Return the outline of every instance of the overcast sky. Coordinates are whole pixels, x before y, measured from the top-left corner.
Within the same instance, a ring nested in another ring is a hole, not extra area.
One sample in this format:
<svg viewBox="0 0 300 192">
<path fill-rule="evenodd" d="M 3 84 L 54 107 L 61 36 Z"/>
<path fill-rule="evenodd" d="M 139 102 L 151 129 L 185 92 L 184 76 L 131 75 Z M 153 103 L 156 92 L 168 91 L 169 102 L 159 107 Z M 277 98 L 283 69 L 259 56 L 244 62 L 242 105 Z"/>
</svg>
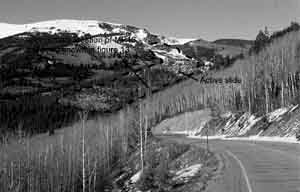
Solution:
<svg viewBox="0 0 300 192">
<path fill-rule="evenodd" d="M 0 5 L 0 22 L 15 23 L 21 24 L 46 20 L 59 19 L 89 19 L 120 23 L 123 24 L 130 24 L 149 29 L 152 32 L 171 36 L 189 38 L 201 38 L 209 40 L 214 40 L 218 38 L 239 38 L 254 39 L 259 29 L 267 26 L 272 30 L 280 29 L 287 26 L 292 21 L 300 21 L 300 0 L 83 0 L 1 0 Z"/>
</svg>

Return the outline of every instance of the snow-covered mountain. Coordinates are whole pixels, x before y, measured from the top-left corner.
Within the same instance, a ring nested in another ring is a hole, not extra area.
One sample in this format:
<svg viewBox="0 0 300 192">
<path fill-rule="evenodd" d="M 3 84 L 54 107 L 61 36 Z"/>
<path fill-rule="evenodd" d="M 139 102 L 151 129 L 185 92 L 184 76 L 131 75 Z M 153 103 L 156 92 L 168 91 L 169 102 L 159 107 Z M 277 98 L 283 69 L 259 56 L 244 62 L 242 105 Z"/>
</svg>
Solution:
<svg viewBox="0 0 300 192">
<path fill-rule="evenodd" d="M 150 36 L 150 32 L 145 29 L 139 28 L 133 26 L 113 23 L 93 20 L 49 20 L 51 21 L 46 21 L 27 24 L 14 24 L 0 23 L 0 39 L 3 38 L 21 33 L 28 32 L 45 32 L 51 34 L 55 34 L 63 32 L 76 33 L 80 37 L 87 34 L 92 35 L 102 34 L 107 33 L 107 34 L 112 33 L 124 33 L 129 32 L 138 39 L 142 41 L 146 41 L 146 38 Z M 188 43 L 187 42 L 195 40 L 196 39 L 188 39 L 182 38 L 168 37 L 151 34 L 152 36 L 156 36 L 160 43 L 165 43 L 171 45 Z"/>
<path fill-rule="evenodd" d="M 152 33 L 146 29 L 130 25 L 112 23 L 94 20 L 55 20 L 45 21 L 27 24 L 14 24 L 0 23 L 0 40 L 12 37 L 18 37 L 17 41 L 21 41 L 22 38 L 30 37 L 33 35 L 44 36 L 44 39 L 59 38 L 66 40 L 68 39 L 64 46 L 74 46 L 73 42 L 86 38 L 92 38 L 98 35 L 103 35 L 122 34 L 134 41 L 129 42 L 123 41 L 124 42 L 111 43 L 107 45 L 100 44 L 88 46 L 95 49 L 109 46 L 110 48 L 113 43 L 118 50 L 129 45 L 135 50 L 140 49 L 147 50 L 155 54 L 156 57 L 163 60 L 164 64 L 175 64 L 177 68 L 183 62 L 188 65 L 187 63 L 193 63 L 206 69 L 206 63 L 210 62 L 210 66 L 214 67 L 225 63 L 225 57 L 233 58 L 231 62 L 234 62 L 235 58 L 240 55 L 247 52 L 248 47 L 240 46 L 244 42 L 240 40 L 225 39 L 215 42 L 211 42 L 200 39 L 184 38 L 167 37 L 163 35 Z M 72 62 L 77 61 L 87 63 L 95 63 L 89 59 L 91 55 L 81 54 L 72 59 Z M 57 47 L 57 42 L 54 42 L 55 46 L 50 43 L 51 46 Z M 5 53 L 9 50 L 3 50 Z M 220 61 L 220 57 L 224 57 Z M 219 60 L 219 64 L 215 63 Z"/>
<path fill-rule="evenodd" d="M 177 61 L 182 62 L 183 60 L 191 62 L 198 61 L 203 65 L 208 62 L 216 63 L 214 61 L 215 55 L 222 55 L 225 59 L 225 56 L 235 57 L 235 56 L 247 51 L 247 48 L 234 45 L 224 45 L 224 43 L 229 43 L 233 40 L 221 41 L 222 45 L 200 39 L 184 38 L 169 37 L 162 35 L 152 33 L 146 29 L 130 25 L 112 23 L 94 20 L 68 20 L 55 20 L 45 21 L 27 24 L 14 24 L 0 23 L 0 39 L 6 38 L 17 35 L 27 33 L 33 34 L 38 33 L 45 33 L 51 35 L 71 34 L 76 36 L 77 38 L 92 37 L 96 35 L 113 34 L 124 34 L 128 37 L 135 40 L 138 43 L 145 49 L 153 51 L 158 58 L 163 59 L 164 63 L 177 60 Z M 124 47 L 124 45 L 115 44 L 117 48 Z"/>
<path fill-rule="evenodd" d="M 111 32 L 107 29 L 109 28 L 101 27 L 101 23 L 104 23 L 93 20 L 52 20 L 50 21 L 39 22 L 28 24 L 14 24 L 0 23 L 0 38 L 2 38 L 20 33 L 27 32 L 32 32 L 36 31 L 41 32 L 46 32 L 52 34 L 63 32 L 77 33 L 80 36 L 87 34 L 94 35 L 99 34 L 103 34 L 109 32 Z M 119 32 L 118 30 L 121 25 L 119 24 L 107 23 L 103 24 L 107 24 L 116 28 L 114 32 Z"/>
<path fill-rule="evenodd" d="M 20 41 L 25 38 L 31 38 L 31 35 L 40 37 L 46 39 L 46 40 L 56 38 L 67 39 L 71 39 L 69 45 L 67 42 L 62 48 L 70 48 L 78 47 L 82 48 L 82 42 L 83 42 L 85 48 L 93 48 L 97 53 L 97 49 L 107 48 L 121 50 L 129 47 L 128 51 L 135 52 L 138 50 L 143 50 L 142 57 L 144 57 L 144 53 L 148 51 L 152 52 L 157 59 L 161 59 L 163 62 L 169 69 L 177 71 L 183 69 L 191 71 L 191 63 L 196 63 L 197 61 L 191 57 L 187 57 L 177 46 L 182 45 L 195 39 L 187 39 L 171 37 L 167 37 L 162 35 L 154 34 L 150 32 L 146 29 L 128 25 L 105 22 L 93 20 L 53 20 L 49 21 L 26 24 L 14 24 L 0 23 L 0 40 L 15 37 Z M 86 63 L 98 65 L 103 62 L 103 59 L 95 59 L 94 55 L 84 52 L 76 52 L 68 55 L 57 53 L 57 49 L 55 53 L 43 52 L 44 56 L 49 56 L 65 63 L 71 63 L 77 65 L 84 63 Z M 126 39 L 119 42 L 108 42 L 110 43 L 97 42 L 88 44 L 83 41 L 78 43 L 81 39 L 99 37 L 99 35 L 118 36 Z M 114 60 L 107 60 L 106 58 L 105 62 L 111 65 L 116 62 Z M 129 42 L 126 38 L 130 38 Z"/>
</svg>

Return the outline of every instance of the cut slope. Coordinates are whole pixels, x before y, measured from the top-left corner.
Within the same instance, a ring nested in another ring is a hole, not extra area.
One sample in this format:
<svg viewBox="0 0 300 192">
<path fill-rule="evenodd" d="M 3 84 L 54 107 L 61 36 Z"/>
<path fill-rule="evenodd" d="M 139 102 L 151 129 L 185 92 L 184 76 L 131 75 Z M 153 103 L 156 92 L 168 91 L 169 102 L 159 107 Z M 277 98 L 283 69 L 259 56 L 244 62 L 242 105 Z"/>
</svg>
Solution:
<svg viewBox="0 0 300 192">
<path fill-rule="evenodd" d="M 180 134 L 186 134 L 193 137 L 201 137 L 205 138 L 207 134 L 212 138 L 227 138 L 238 137 L 242 139 L 255 138 L 265 140 L 262 138 L 267 138 L 271 139 L 273 137 L 275 140 L 284 141 L 288 139 L 296 141 L 297 137 L 300 133 L 300 109 L 298 105 L 289 107 L 280 108 L 267 114 L 264 116 L 258 116 L 247 113 L 237 114 L 239 113 L 229 113 L 221 115 L 219 118 L 212 118 L 209 111 L 202 110 L 200 111 L 186 113 L 163 121 L 159 125 L 155 127 L 154 132 L 158 134 L 160 133 L 171 134 L 177 133 Z"/>
</svg>

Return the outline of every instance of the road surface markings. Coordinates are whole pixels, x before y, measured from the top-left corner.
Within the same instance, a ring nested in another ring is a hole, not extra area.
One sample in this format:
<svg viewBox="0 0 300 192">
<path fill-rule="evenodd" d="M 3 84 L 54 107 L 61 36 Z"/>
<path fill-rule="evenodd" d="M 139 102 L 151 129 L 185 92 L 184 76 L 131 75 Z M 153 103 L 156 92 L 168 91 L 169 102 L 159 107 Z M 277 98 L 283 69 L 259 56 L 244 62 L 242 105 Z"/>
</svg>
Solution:
<svg viewBox="0 0 300 192">
<path fill-rule="evenodd" d="M 231 152 L 227 150 L 226 149 L 227 154 L 228 154 L 235 159 L 238 163 L 242 170 L 242 172 L 246 181 L 247 187 L 249 192 L 253 192 L 251 187 L 247 173 L 245 168 L 240 160 Z"/>
</svg>

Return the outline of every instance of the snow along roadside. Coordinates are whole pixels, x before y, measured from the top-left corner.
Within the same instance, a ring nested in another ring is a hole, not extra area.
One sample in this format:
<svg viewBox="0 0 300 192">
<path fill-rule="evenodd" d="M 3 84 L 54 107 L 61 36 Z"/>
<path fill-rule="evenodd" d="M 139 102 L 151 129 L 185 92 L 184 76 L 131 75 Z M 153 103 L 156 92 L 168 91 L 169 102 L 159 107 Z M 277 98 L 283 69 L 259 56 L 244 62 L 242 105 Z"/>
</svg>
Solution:
<svg viewBox="0 0 300 192">
<path fill-rule="evenodd" d="M 240 137 L 228 137 L 225 135 L 218 135 L 216 136 L 209 136 L 208 135 L 208 139 L 212 140 L 210 139 L 230 140 L 234 140 L 247 141 L 258 141 L 275 142 L 293 143 L 297 143 L 300 144 L 300 141 L 293 137 L 282 137 L 274 136 L 270 137 L 264 136 L 258 136 Z M 206 139 L 207 137 L 205 136 L 187 136 L 188 138 L 199 139 Z"/>
<path fill-rule="evenodd" d="M 217 139 L 222 140 L 231 140 L 250 141 L 257 141 L 276 142 L 293 143 L 297 143 L 300 144 L 300 140 L 299 142 L 295 137 L 288 137 L 270 136 L 257 136 L 257 135 L 246 137 L 230 137 L 226 135 L 216 135 L 214 136 L 208 136 L 208 139 L 211 140 Z M 207 139 L 207 136 L 196 136 L 187 134 L 187 132 L 185 131 L 178 131 L 174 132 L 168 132 L 163 134 L 186 135 L 187 138 L 198 139 Z"/>
</svg>

